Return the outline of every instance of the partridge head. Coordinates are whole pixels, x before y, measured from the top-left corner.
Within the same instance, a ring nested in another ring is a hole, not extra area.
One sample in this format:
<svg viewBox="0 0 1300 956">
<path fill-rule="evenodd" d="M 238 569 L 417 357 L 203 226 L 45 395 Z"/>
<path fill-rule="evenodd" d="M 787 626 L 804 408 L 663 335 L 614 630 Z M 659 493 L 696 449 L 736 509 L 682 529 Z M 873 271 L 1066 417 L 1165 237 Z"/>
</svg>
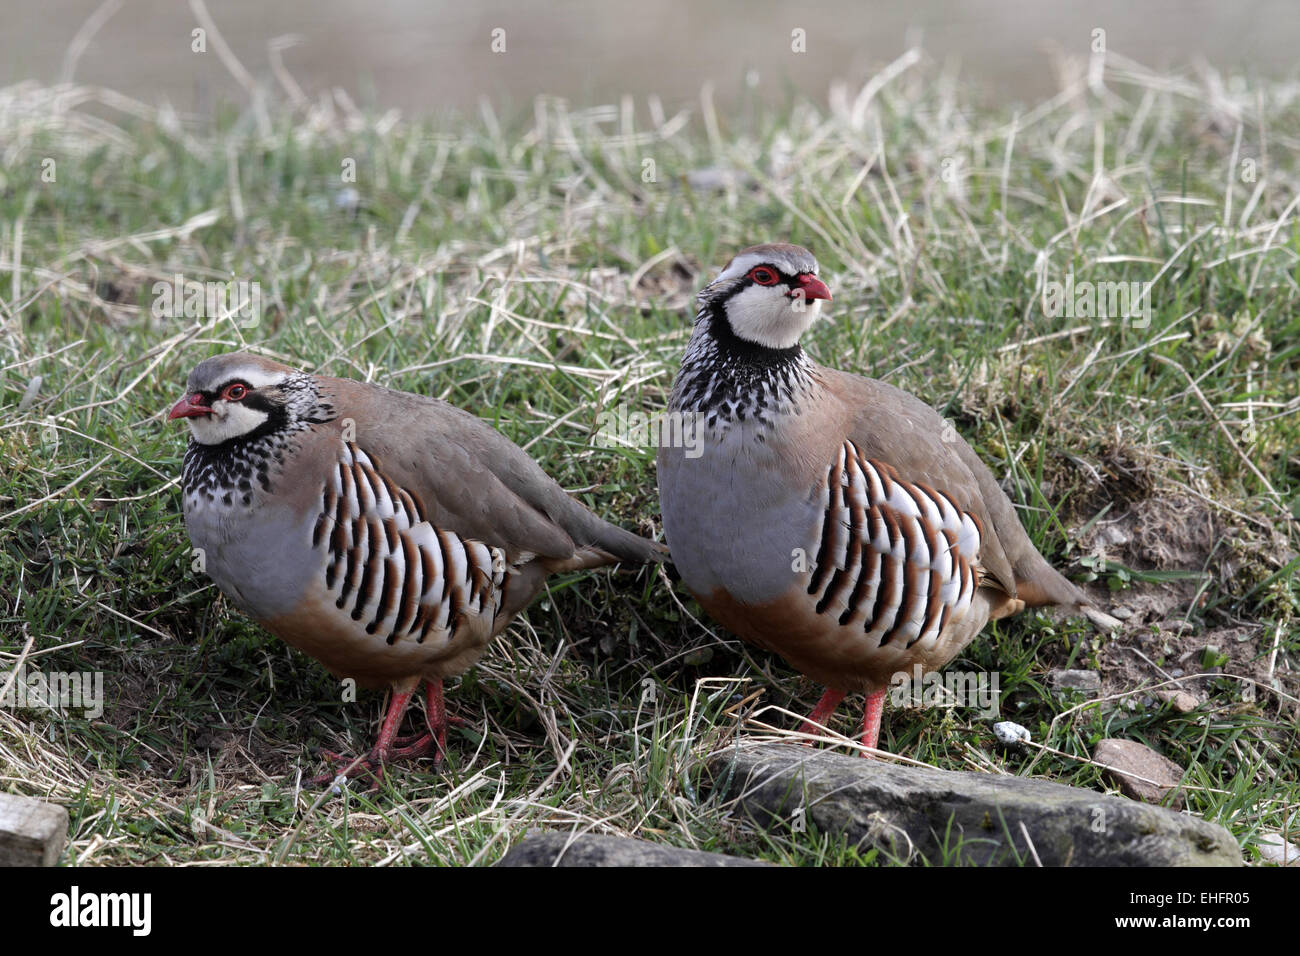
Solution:
<svg viewBox="0 0 1300 956">
<path fill-rule="evenodd" d="M 472 667 L 491 641 L 542 588 L 547 574 L 623 562 L 636 563 L 658 559 L 661 546 L 605 522 L 569 496 L 517 445 L 473 416 L 442 401 L 356 381 L 306 373 L 256 355 L 234 352 L 210 358 L 196 365 L 168 418 L 186 420 L 191 434 L 183 469 L 183 504 L 187 531 L 195 547 L 203 550 L 207 572 L 223 592 L 269 631 L 321 661 L 331 672 L 365 687 L 390 687 L 393 696 L 377 743 L 362 763 L 372 771 L 390 759 L 444 751 L 447 718 L 441 682 Z M 405 706 L 423 681 L 430 729 L 407 747 L 396 745 Z"/>
<path fill-rule="evenodd" d="M 963 649 L 988 622 L 1032 606 L 1059 605 L 1113 626 L 1082 591 L 1053 569 L 1034 547 L 1005 494 L 975 452 L 924 402 L 886 383 L 821 366 L 804 352 L 798 341 L 831 296 L 812 254 L 797 245 L 771 244 L 746 248 L 699 294 L 700 310 L 670 400 L 670 411 L 688 420 L 693 452 L 666 444 L 658 452 L 658 477 L 665 536 L 681 578 L 706 610 L 741 638 L 774 652 L 828 689 L 804 728 L 826 721 L 847 692 L 867 694 L 862 741 L 875 748 L 885 692 L 895 674 L 939 669 Z"/>
</svg>

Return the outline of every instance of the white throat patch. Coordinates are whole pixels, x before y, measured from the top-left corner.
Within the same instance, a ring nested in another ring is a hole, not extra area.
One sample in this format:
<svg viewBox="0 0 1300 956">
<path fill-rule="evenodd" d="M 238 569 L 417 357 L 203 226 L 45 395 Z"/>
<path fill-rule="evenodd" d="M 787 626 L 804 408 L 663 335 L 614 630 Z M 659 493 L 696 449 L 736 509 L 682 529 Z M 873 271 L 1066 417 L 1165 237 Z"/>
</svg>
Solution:
<svg viewBox="0 0 1300 956">
<path fill-rule="evenodd" d="M 238 402 L 219 400 L 212 402 L 210 415 L 192 417 L 187 420 L 193 437 L 198 443 L 206 445 L 216 445 L 254 431 L 268 420 L 268 414 Z"/>
<path fill-rule="evenodd" d="M 770 287 L 754 285 L 728 299 L 725 304 L 728 320 L 734 333 L 741 338 L 769 348 L 784 349 L 795 345 L 820 314 L 821 299 L 806 300 L 788 295 L 785 284 Z"/>
</svg>

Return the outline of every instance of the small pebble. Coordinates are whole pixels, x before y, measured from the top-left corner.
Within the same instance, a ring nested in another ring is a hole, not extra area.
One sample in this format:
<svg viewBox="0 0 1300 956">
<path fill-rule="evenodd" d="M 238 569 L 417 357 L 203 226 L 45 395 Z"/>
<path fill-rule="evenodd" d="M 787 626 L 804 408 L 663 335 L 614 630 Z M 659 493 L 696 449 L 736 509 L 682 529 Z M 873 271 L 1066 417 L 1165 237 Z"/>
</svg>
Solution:
<svg viewBox="0 0 1300 956">
<path fill-rule="evenodd" d="M 1019 724 L 1009 721 L 994 723 L 993 728 L 995 736 L 1001 743 L 1012 746 L 1032 741 L 1032 737 L 1028 729 Z"/>
<path fill-rule="evenodd" d="M 1172 789 L 1178 785 L 1184 774 L 1182 767 L 1155 751 L 1135 741 L 1107 738 L 1098 742 L 1094 748 L 1094 760 L 1106 768 L 1106 773 L 1113 778 L 1123 792 L 1131 798 L 1150 803 L 1161 803 Z M 1167 805 L 1174 809 L 1182 809 L 1183 797 L 1179 791 Z"/>
<path fill-rule="evenodd" d="M 1119 606 L 1112 608 L 1111 613 L 1115 618 L 1122 620 L 1130 619 L 1133 615 L 1133 610 L 1125 606 Z"/>
<path fill-rule="evenodd" d="M 1179 713 L 1185 714 L 1195 710 L 1198 705 L 1197 699 L 1188 692 L 1179 690 L 1161 690 L 1156 692 L 1156 696 L 1161 700 L 1170 704 L 1173 710 Z"/>
<path fill-rule="evenodd" d="M 1300 866 L 1300 849 L 1277 834 L 1265 834 L 1258 839 L 1257 846 L 1261 859 L 1267 862 L 1283 866 Z"/>
</svg>

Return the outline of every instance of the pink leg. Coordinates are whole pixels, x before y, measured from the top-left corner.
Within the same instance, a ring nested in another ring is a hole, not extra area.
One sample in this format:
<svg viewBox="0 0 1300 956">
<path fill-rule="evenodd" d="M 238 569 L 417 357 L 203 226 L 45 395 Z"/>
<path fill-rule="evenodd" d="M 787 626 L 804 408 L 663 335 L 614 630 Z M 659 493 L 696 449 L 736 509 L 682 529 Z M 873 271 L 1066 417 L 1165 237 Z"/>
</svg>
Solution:
<svg viewBox="0 0 1300 956">
<path fill-rule="evenodd" d="M 413 691 L 400 692 L 395 690 L 387 712 L 376 744 L 369 757 L 380 763 L 384 762 L 389 756 L 406 710 L 413 695 Z"/>
<path fill-rule="evenodd" d="M 468 721 L 448 713 L 445 704 L 442 679 L 426 679 L 426 715 L 430 730 L 437 743 L 437 760 L 442 761 L 446 748 L 447 727 L 452 726 L 465 726 Z"/>
<path fill-rule="evenodd" d="M 885 696 L 887 688 L 882 688 L 867 695 L 865 704 L 864 713 L 862 741 L 865 746 L 876 749 L 878 740 L 881 718 L 883 713 Z M 864 752 L 863 756 L 872 756 Z"/>
<path fill-rule="evenodd" d="M 426 680 L 427 731 L 403 737 L 394 736 L 400 721 L 392 730 L 394 735 L 387 743 L 387 749 L 382 758 L 385 764 L 415 758 L 434 752 L 437 760 L 441 760 L 446 746 L 446 732 L 449 725 L 462 725 L 464 721 L 447 713 L 443 693 L 442 680 Z M 386 719 L 379 746 L 383 746 L 389 726 Z"/>
<path fill-rule="evenodd" d="M 814 724 L 820 724 L 825 726 L 839 704 L 845 696 L 845 692 L 838 691 L 828 688 L 824 693 L 807 720 L 801 725 L 799 732 L 803 734 L 820 734 L 825 732 Z M 811 744 L 810 740 L 804 743 Z"/>
</svg>

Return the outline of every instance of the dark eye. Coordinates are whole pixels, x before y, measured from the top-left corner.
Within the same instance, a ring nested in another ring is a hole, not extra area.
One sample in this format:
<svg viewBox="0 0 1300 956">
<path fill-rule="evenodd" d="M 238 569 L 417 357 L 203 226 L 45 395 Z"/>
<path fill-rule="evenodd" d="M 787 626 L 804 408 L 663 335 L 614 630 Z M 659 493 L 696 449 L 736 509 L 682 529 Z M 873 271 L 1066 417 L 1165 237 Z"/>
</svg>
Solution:
<svg viewBox="0 0 1300 956">
<path fill-rule="evenodd" d="M 769 286 L 776 284 L 779 278 L 776 272 L 772 269 L 767 267 L 759 266 L 751 270 L 749 277 L 755 282 L 760 285 Z"/>
<path fill-rule="evenodd" d="M 229 401 L 241 401 L 246 395 L 248 390 L 246 386 L 240 383 L 236 383 L 228 386 L 222 393 L 222 398 Z"/>
</svg>

